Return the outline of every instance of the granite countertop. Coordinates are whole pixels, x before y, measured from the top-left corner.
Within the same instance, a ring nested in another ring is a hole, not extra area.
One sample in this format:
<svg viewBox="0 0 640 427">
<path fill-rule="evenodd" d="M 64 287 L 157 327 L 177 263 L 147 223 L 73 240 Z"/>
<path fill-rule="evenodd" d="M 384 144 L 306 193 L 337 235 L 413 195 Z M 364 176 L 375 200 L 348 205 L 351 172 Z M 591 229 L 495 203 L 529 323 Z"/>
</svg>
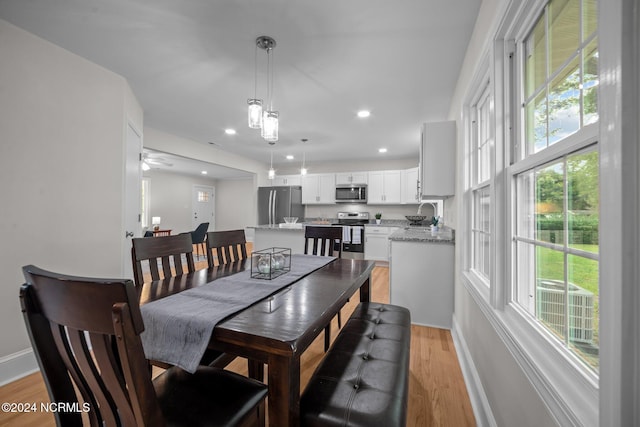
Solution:
<svg viewBox="0 0 640 427">
<path fill-rule="evenodd" d="M 327 225 L 325 226 L 334 225 L 339 219 L 331 218 L 304 218 L 303 220 L 298 222 L 293 225 L 280 227 L 280 224 L 271 225 L 267 224 L 251 226 L 247 228 L 261 229 L 284 230 L 301 229 L 308 225 Z M 375 219 L 370 219 L 366 226 L 395 227 L 402 227 L 402 228 L 410 226 L 410 222 L 406 220 L 396 219 L 382 219 L 380 224 L 377 224 Z M 419 228 L 429 228 L 424 221 L 425 225 L 415 226 Z"/>
<path fill-rule="evenodd" d="M 409 227 L 404 227 L 390 235 L 388 240 L 393 241 L 422 242 L 431 243 L 439 243 L 454 244 L 455 240 L 455 230 L 449 227 L 442 227 L 434 235 L 430 228 L 421 226 L 407 226 Z"/>
</svg>

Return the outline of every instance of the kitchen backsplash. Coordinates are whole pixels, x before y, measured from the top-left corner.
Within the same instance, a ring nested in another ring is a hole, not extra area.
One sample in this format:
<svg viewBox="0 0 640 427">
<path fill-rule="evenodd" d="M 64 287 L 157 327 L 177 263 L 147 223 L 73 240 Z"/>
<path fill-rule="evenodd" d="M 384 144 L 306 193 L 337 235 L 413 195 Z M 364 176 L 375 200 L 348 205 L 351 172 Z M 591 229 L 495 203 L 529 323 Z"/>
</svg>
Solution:
<svg viewBox="0 0 640 427">
<path fill-rule="evenodd" d="M 382 205 L 360 204 L 341 204 L 337 205 L 307 205 L 305 208 L 305 217 L 310 218 L 336 218 L 338 212 L 369 212 L 371 220 L 376 213 L 382 213 L 382 218 L 387 219 L 397 219 L 406 220 L 405 215 L 414 215 L 417 213 L 418 205 Z M 422 214 L 429 217 L 433 216 L 433 210 L 432 206 L 425 204 L 422 208 Z"/>
</svg>

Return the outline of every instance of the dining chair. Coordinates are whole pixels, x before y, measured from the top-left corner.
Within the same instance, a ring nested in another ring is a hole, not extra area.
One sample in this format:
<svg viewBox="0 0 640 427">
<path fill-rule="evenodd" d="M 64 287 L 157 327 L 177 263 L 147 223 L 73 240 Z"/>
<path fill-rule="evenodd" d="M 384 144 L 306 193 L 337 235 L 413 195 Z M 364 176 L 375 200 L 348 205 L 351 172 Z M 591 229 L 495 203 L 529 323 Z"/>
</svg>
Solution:
<svg viewBox="0 0 640 427">
<path fill-rule="evenodd" d="M 202 249 L 202 254 L 204 257 L 205 247 L 205 241 L 207 234 L 209 223 L 205 222 L 198 225 L 198 226 L 194 231 L 190 232 L 192 240 L 192 244 L 196 245 L 196 256 L 200 256 L 200 249 Z"/>
<path fill-rule="evenodd" d="M 305 237 L 304 254 L 310 254 L 314 255 L 342 257 L 342 243 L 343 231 L 342 227 L 314 226 L 305 226 Z M 325 352 L 329 349 L 331 338 L 331 325 L 329 324 L 325 329 Z M 338 327 L 342 328 L 341 311 L 339 310 L 337 315 L 338 321 Z M 336 251 L 336 246 L 339 249 Z"/>
<path fill-rule="evenodd" d="M 66 411 L 53 411 L 57 426 L 187 426 L 191 427 L 217 425 L 231 426 L 246 425 L 264 426 L 266 386 L 259 382 L 223 369 L 200 366 L 193 375 L 174 366 L 152 380 L 145 357 L 140 336 L 144 328 L 134 283 L 127 279 L 98 279 L 69 276 L 51 272 L 30 265 L 22 268 L 26 281 L 20 290 L 20 299 L 27 330 L 47 388 L 51 402 L 67 404 L 80 410 Z"/>
<path fill-rule="evenodd" d="M 342 242 L 343 232 L 342 227 L 312 226 L 305 226 L 305 242 L 304 253 L 309 255 L 309 250 L 311 250 L 311 255 L 334 256 L 341 258 L 342 254 Z M 336 253 L 336 246 L 338 247 L 337 254 Z M 309 247 L 311 243 L 311 248 Z"/>
<path fill-rule="evenodd" d="M 141 288 L 145 282 L 144 275 L 146 269 L 149 273 L 152 281 L 178 276 L 196 271 L 193 255 L 193 246 L 190 233 L 183 233 L 178 235 L 150 238 L 132 238 L 132 258 L 135 286 Z M 215 350 L 207 349 L 200 364 L 216 366 L 222 368 L 228 365 L 236 357 Z M 171 366 L 159 361 L 151 361 L 152 364 L 166 369 Z"/>
<path fill-rule="evenodd" d="M 218 231 L 208 232 L 206 241 L 208 265 L 211 268 L 217 265 L 223 265 L 235 261 L 247 258 L 246 241 L 245 231 L 239 228 L 238 230 Z M 216 249 L 216 256 L 213 255 L 213 249 Z"/>
<path fill-rule="evenodd" d="M 191 234 L 187 233 L 177 235 L 152 238 L 136 238 L 132 239 L 132 259 L 134 274 L 134 282 L 137 287 L 143 286 L 144 280 L 144 271 L 147 269 L 151 276 L 151 280 L 159 280 L 168 277 L 172 277 L 195 271 Z"/>
</svg>

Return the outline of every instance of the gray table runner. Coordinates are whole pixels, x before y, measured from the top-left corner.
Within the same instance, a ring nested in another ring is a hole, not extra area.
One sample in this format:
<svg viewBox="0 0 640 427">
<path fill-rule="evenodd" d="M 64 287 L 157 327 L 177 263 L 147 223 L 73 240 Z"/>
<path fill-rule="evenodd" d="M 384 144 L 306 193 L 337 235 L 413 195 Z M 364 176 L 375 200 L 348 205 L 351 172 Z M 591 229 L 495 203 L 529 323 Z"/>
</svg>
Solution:
<svg viewBox="0 0 640 427">
<path fill-rule="evenodd" d="M 272 294 L 332 261 L 334 257 L 303 255 L 292 255 L 291 271 L 272 280 L 252 279 L 250 269 L 214 281 L 144 305 L 141 308 L 145 329 L 141 336 L 146 358 L 178 366 L 193 374 L 196 369 L 206 349 L 213 330 L 216 324 L 228 316 L 235 313 Z"/>
</svg>

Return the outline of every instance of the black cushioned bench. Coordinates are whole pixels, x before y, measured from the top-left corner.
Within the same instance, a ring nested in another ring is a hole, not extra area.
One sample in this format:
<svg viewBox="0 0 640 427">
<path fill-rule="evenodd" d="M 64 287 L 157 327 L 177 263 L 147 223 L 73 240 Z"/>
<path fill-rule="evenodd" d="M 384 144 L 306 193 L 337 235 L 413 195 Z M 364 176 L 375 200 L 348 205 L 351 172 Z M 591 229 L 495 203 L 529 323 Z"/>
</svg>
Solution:
<svg viewBox="0 0 640 427">
<path fill-rule="evenodd" d="M 353 314 L 344 326 L 314 373 L 301 398 L 301 424 L 308 427 L 331 426 L 356 426 L 360 427 L 383 426 L 406 426 L 407 411 L 411 328 L 409 309 L 402 307 L 386 304 L 364 302 L 358 305 Z"/>
</svg>

